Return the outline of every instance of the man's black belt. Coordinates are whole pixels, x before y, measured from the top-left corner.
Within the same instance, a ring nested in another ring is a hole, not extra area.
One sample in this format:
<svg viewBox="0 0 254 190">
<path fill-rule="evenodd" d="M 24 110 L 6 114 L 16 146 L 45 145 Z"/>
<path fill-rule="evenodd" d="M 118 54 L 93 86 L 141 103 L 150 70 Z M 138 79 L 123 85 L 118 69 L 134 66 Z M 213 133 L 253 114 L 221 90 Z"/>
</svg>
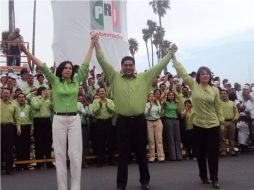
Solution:
<svg viewBox="0 0 254 190">
<path fill-rule="evenodd" d="M 118 117 L 122 118 L 131 119 L 136 119 L 144 116 L 144 114 L 136 115 L 130 116 L 126 116 L 119 114 L 118 113 Z"/>
<path fill-rule="evenodd" d="M 7 126 L 14 125 L 14 123 L 1 123 L 1 125 L 2 127 Z"/>
<path fill-rule="evenodd" d="M 146 120 L 149 121 L 154 122 L 159 120 L 160 119 L 156 119 L 152 120 Z"/>
<path fill-rule="evenodd" d="M 55 115 L 70 116 L 74 116 L 77 115 L 77 112 L 54 112 Z"/>
<path fill-rule="evenodd" d="M 166 117 L 166 119 L 173 120 L 177 120 L 179 118 L 172 118 Z"/>
<path fill-rule="evenodd" d="M 233 121 L 233 119 L 225 119 L 225 121 Z"/>
</svg>

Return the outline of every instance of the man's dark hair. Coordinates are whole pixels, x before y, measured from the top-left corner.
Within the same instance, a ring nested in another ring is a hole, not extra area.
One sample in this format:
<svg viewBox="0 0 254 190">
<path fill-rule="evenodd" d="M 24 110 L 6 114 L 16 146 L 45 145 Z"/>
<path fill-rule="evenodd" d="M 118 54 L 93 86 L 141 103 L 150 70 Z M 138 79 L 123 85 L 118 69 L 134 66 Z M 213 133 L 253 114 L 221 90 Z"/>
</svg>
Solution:
<svg viewBox="0 0 254 190">
<path fill-rule="evenodd" d="M 7 90 L 11 93 L 12 92 L 10 88 L 6 87 L 2 87 L 1 89 L 3 93 L 3 90 Z"/>
<path fill-rule="evenodd" d="M 22 91 L 20 88 L 18 88 L 15 90 L 15 94 L 16 93 L 19 91 L 23 92 Z"/>
<path fill-rule="evenodd" d="M 57 68 L 56 71 L 56 76 L 59 77 L 60 81 L 62 82 L 63 81 L 62 76 L 62 72 L 64 69 L 66 64 L 70 64 L 72 68 L 71 82 L 72 81 L 73 81 L 74 74 L 74 70 L 73 65 L 71 61 L 64 61 L 61 63 L 60 64 Z"/>
<path fill-rule="evenodd" d="M 74 73 L 78 73 L 80 67 L 78 66 L 80 65 L 74 65 L 73 67 Z"/>
<path fill-rule="evenodd" d="M 45 78 L 43 74 L 37 74 L 37 78 L 36 76 L 37 79 L 42 76 L 44 78 Z"/>
<path fill-rule="evenodd" d="M 192 104 L 191 100 L 190 99 L 186 99 L 188 100 L 185 100 L 184 105 L 188 104 L 186 103 Z"/>
<path fill-rule="evenodd" d="M 222 84 L 228 83 L 228 79 L 223 79 Z"/>
<path fill-rule="evenodd" d="M 48 89 L 45 87 L 39 87 L 37 90 L 37 96 L 42 95 L 42 91 Z"/>
<path fill-rule="evenodd" d="M 103 87 L 99 87 L 96 91 L 97 95 L 100 89 L 104 89 L 106 93 L 106 89 Z"/>
<path fill-rule="evenodd" d="M 27 74 L 29 73 L 27 69 L 28 68 L 22 68 L 20 72 L 20 75 Z"/>
<path fill-rule="evenodd" d="M 215 81 L 220 81 L 220 77 L 217 76 L 215 77 L 214 78 Z"/>
<path fill-rule="evenodd" d="M 22 91 L 21 93 L 17 95 L 17 99 L 20 95 L 24 95 L 22 96 L 26 97 L 24 93 Z"/>
<path fill-rule="evenodd" d="M 123 65 L 125 61 L 131 60 L 135 66 L 135 59 L 131 56 L 126 56 L 124 57 L 123 57 L 121 61 L 121 65 Z"/>
</svg>

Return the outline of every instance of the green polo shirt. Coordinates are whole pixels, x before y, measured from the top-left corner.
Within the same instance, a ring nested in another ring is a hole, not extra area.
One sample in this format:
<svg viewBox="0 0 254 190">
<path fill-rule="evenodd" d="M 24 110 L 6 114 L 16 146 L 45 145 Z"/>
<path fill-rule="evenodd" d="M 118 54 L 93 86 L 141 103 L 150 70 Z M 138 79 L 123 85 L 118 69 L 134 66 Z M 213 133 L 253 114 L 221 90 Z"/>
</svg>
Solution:
<svg viewBox="0 0 254 190">
<path fill-rule="evenodd" d="M 237 120 L 239 116 L 239 113 L 237 108 L 234 102 L 229 100 L 225 101 L 222 100 L 221 103 L 222 107 L 223 115 L 226 121 L 227 120 Z"/>
<path fill-rule="evenodd" d="M 20 105 L 19 102 L 16 106 L 18 107 L 19 111 L 20 124 L 23 125 L 31 125 L 32 123 L 32 111 L 30 105 L 29 105 L 25 103 L 24 105 Z"/>
<path fill-rule="evenodd" d="M 209 128 L 219 126 L 224 120 L 219 92 L 219 89 L 216 87 L 208 85 L 207 89 L 203 89 L 202 85 L 200 84 L 199 84 L 190 77 L 181 63 L 178 62 L 173 65 L 175 68 L 177 72 L 184 81 L 190 88 L 192 91 L 193 116 L 193 124 L 199 127 L 205 128 Z"/>
<path fill-rule="evenodd" d="M 84 81 L 87 77 L 89 69 L 89 63 L 88 61 L 84 61 L 81 65 L 78 74 L 75 75 L 72 82 L 69 82 L 64 80 L 61 82 L 59 78 L 60 77 L 55 76 L 45 63 L 42 69 L 43 74 L 45 75 L 48 81 L 52 86 L 53 107 L 54 111 L 57 112 L 77 112 L 77 104 L 78 88 L 80 83 Z"/>
<path fill-rule="evenodd" d="M 164 113 L 167 118 L 178 118 L 178 105 L 177 103 L 173 103 L 166 101 L 164 103 Z"/>
<path fill-rule="evenodd" d="M 12 124 L 16 125 L 17 128 L 20 128 L 20 124 L 19 111 L 16 105 L 10 101 L 4 102 L 2 99 L 1 102 L 1 106 L 0 104 L 1 110 L 1 123 L 4 124 L 12 123 Z"/>
<path fill-rule="evenodd" d="M 127 78 L 122 74 L 114 69 L 112 65 L 108 63 L 102 51 L 96 54 L 99 63 L 106 77 L 111 83 L 112 87 L 112 91 L 116 108 L 116 113 L 121 115 L 128 116 L 139 115 L 144 113 L 148 93 L 155 77 L 159 75 L 166 66 L 171 58 L 171 51 L 162 59 L 160 63 L 156 65 L 147 71 L 143 73 L 138 74 L 131 78 Z"/>
<path fill-rule="evenodd" d="M 99 101 L 99 99 L 95 99 L 93 102 L 92 107 L 92 111 L 94 115 L 95 118 L 98 119 L 107 119 L 112 118 L 115 112 L 115 105 L 113 101 L 109 99 L 105 99 L 107 100 L 107 102 L 106 106 L 102 105 L 103 106 L 100 106 Z"/>
<path fill-rule="evenodd" d="M 50 99 L 46 98 L 46 100 L 44 97 L 40 96 L 36 96 L 32 98 L 31 105 L 33 113 L 33 117 L 36 118 L 46 118 L 51 117 L 52 113 L 52 105 Z"/>
<path fill-rule="evenodd" d="M 186 126 L 186 130 L 190 130 L 193 129 L 193 125 L 192 118 L 193 111 L 192 110 L 188 111 L 184 110 L 183 113 L 187 114 L 185 116 Z"/>
</svg>

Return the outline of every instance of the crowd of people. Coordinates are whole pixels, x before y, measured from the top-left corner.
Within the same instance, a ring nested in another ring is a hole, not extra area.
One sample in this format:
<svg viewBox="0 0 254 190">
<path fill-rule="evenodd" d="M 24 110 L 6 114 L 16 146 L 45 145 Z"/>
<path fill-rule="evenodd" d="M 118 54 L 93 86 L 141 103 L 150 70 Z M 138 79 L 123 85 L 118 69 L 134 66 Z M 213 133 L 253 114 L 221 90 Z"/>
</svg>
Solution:
<svg viewBox="0 0 254 190">
<path fill-rule="evenodd" d="M 150 178 L 147 160 L 147 152 L 149 162 L 180 161 L 184 159 L 197 159 L 200 179 L 205 184 L 211 184 L 215 188 L 220 188 L 218 174 L 219 156 L 237 155 L 236 148 L 241 152 L 248 151 L 249 147 L 254 145 L 254 84 L 244 84 L 242 88 L 237 82 L 232 86 L 226 78 L 221 82 L 219 77 L 215 77 L 209 68 L 201 67 L 197 72 L 187 73 L 183 66 L 176 58 L 177 47 L 173 45 L 161 62 L 152 68 L 140 74 L 135 74 L 135 59 L 128 55 L 121 60 L 121 72 L 115 71 L 111 64 L 107 62 L 99 43 L 98 36 L 92 36 L 91 44 L 83 62 L 80 66 L 74 65 L 69 61 L 62 62 L 58 67 L 49 69 L 47 65 L 31 54 L 24 45 L 20 48 L 37 66 L 36 73 L 32 74 L 26 68 L 22 69 L 19 75 L 12 73 L 1 74 L 1 154 L 6 174 L 13 173 L 13 160 L 31 160 L 31 145 L 33 140 L 34 148 L 34 158 L 39 160 L 51 158 L 53 148 L 56 162 L 58 189 L 65 189 L 67 185 L 67 172 L 66 159 L 67 152 L 70 162 L 71 172 L 73 176 L 71 183 L 73 189 L 79 189 L 80 184 L 81 168 L 88 165 L 86 158 L 89 155 L 95 155 L 97 167 L 101 167 L 106 163 L 115 164 L 115 155 L 118 155 L 117 189 L 126 189 L 128 174 L 128 164 L 130 160 L 135 159 L 139 166 L 141 188 L 149 189 Z M 104 72 L 96 74 L 94 67 L 89 71 L 89 62 L 95 48 L 97 59 Z M 171 58 L 178 75 L 173 76 L 169 73 L 159 75 Z M 17 164 L 15 170 L 29 170 L 29 164 Z M 34 166 L 39 170 L 44 164 L 39 162 Z M 46 162 L 47 167 L 54 167 L 53 163 Z M 207 172 L 207 159 L 210 176 L 210 181 Z"/>
</svg>

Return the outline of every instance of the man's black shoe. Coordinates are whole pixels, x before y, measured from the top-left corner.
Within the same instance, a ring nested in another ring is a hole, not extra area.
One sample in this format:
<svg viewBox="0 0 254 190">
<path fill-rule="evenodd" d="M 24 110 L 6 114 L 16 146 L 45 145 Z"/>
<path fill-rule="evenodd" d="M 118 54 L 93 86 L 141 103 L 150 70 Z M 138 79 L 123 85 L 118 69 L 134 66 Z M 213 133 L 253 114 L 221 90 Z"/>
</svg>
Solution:
<svg viewBox="0 0 254 190">
<path fill-rule="evenodd" d="M 143 190 L 149 190 L 150 188 L 149 184 L 142 184 L 141 187 Z"/>
<path fill-rule="evenodd" d="M 216 189 L 220 189 L 220 185 L 219 185 L 218 181 L 212 181 L 212 187 Z"/>
<path fill-rule="evenodd" d="M 125 190 L 125 188 L 118 188 L 115 190 Z"/>
<path fill-rule="evenodd" d="M 211 181 L 207 179 L 201 179 L 202 183 L 205 184 L 211 184 Z"/>
</svg>

